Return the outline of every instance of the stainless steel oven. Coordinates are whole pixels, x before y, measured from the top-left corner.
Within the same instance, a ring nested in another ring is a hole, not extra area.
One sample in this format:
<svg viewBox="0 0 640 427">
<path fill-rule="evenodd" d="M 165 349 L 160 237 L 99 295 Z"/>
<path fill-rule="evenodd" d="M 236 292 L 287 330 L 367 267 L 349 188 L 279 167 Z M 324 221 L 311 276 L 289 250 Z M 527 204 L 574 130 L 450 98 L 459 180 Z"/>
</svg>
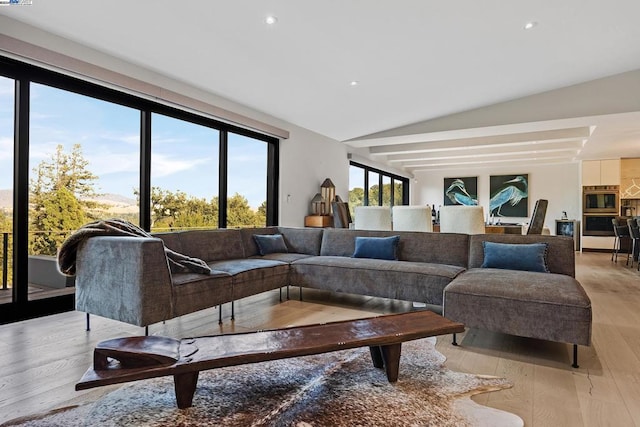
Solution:
<svg viewBox="0 0 640 427">
<path fill-rule="evenodd" d="M 586 214 L 590 213 L 595 214 L 599 214 L 610 213 L 619 214 L 619 186 L 615 185 L 600 185 L 596 186 L 583 186 L 583 213 Z"/>
<path fill-rule="evenodd" d="M 614 214 L 591 214 L 585 213 L 583 216 L 583 221 L 582 223 L 584 236 L 614 236 L 613 224 L 612 220 L 618 215 Z"/>
</svg>

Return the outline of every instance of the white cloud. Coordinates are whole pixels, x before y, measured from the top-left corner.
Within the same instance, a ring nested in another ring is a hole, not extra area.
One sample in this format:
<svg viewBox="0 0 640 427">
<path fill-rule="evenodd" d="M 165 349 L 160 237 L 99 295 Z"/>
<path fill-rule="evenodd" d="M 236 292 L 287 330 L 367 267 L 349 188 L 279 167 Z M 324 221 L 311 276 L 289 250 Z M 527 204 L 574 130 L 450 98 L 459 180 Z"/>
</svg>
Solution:
<svg viewBox="0 0 640 427">
<path fill-rule="evenodd" d="M 96 136 L 101 139 L 102 139 L 108 142 L 123 142 L 129 145 L 133 145 L 138 146 L 140 145 L 140 137 L 139 133 L 119 133 L 107 132 L 103 132 Z"/>
<path fill-rule="evenodd" d="M 179 172 L 191 169 L 199 165 L 213 162 L 211 158 L 189 159 L 178 159 L 161 154 L 155 153 L 152 157 L 151 174 L 153 178 L 165 177 Z"/>
<path fill-rule="evenodd" d="M 9 137 L 0 137 L 0 160 L 7 159 L 12 159 L 13 157 L 13 139 Z"/>
<path fill-rule="evenodd" d="M 139 170 L 139 156 L 138 152 L 120 153 L 96 152 L 84 152 L 84 156 L 89 162 L 88 169 L 93 173 L 101 177 L 109 174 L 127 172 L 132 172 L 137 174 Z"/>
</svg>

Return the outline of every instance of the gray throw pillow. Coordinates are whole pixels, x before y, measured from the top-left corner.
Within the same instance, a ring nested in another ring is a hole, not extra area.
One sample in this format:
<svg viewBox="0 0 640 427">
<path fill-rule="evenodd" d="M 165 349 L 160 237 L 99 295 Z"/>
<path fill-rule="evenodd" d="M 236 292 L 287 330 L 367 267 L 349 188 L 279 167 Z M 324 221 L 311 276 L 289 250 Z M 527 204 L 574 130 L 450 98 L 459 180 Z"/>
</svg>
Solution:
<svg viewBox="0 0 640 427">
<path fill-rule="evenodd" d="M 254 240 L 258 248 L 259 252 L 262 256 L 273 253 L 288 253 L 288 249 L 284 240 L 282 234 L 259 235 L 255 234 L 257 235 L 253 235 Z"/>
</svg>

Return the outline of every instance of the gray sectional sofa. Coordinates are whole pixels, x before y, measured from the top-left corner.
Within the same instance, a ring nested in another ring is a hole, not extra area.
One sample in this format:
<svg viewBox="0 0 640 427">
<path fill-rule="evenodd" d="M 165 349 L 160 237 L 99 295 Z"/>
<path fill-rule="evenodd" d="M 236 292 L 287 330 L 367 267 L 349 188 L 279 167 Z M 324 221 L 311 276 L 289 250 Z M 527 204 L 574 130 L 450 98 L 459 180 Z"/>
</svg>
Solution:
<svg viewBox="0 0 640 427">
<path fill-rule="evenodd" d="M 184 231 L 156 234 L 151 238 L 104 236 L 89 238 L 79 246 L 77 254 L 76 291 L 76 309 L 139 326 L 144 326 L 210 307 L 222 305 L 244 297 L 289 285 L 412 301 L 442 306 L 444 316 L 472 327 L 478 327 L 505 333 L 574 344 L 589 345 L 591 333 L 591 305 L 588 297 L 575 277 L 575 266 L 573 240 L 565 237 L 504 235 L 491 234 L 470 236 L 465 234 L 272 227 L 261 228 Z M 482 268 L 484 242 L 515 244 L 545 243 L 548 272 L 535 272 L 496 268 Z M 399 236 L 395 260 L 353 257 L 357 237 L 384 237 Z M 204 260 L 211 268 L 211 274 L 171 273 L 162 244 L 175 251 Z M 281 234 L 287 250 L 262 255 L 253 235 Z"/>
</svg>

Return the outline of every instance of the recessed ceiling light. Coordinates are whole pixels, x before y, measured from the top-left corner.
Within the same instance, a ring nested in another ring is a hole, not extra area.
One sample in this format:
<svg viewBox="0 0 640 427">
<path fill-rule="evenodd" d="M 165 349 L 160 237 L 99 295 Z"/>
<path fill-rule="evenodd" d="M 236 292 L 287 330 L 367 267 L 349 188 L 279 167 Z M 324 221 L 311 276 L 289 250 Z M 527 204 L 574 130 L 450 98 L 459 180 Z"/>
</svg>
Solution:
<svg viewBox="0 0 640 427">
<path fill-rule="evenodd" d="M 527 22 L 524 27 L 525 30 L 529 30 L 537 26 L 538 24 L 538 23 L 534 21 L 529 21 L 531 22 Z"/>
<path fill-rule="evenodd" d="M 356 86 L 360 83 L 359 82 L 354 80 L 355 81 L 351 81 L 350 84 L 350 86 Z"/>
<path fill-rule="evenodd" d="M 273 25 L 277 23 L 278 19 L 276 16 L 272 15 L 269 15 L 265 17 L 265 23 L 268 25 Z"/>
</svg>

